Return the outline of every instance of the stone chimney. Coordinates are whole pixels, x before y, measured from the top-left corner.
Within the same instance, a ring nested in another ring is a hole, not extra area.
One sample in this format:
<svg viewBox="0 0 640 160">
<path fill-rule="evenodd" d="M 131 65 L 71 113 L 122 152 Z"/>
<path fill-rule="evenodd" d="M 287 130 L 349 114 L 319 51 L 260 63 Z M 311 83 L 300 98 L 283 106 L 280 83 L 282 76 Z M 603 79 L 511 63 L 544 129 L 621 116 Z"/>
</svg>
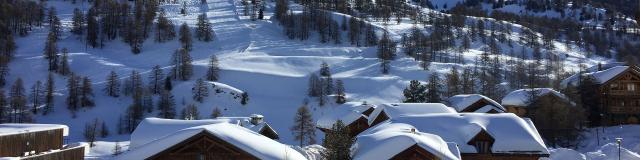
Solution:
<svg viewBox="0 0 640 160">
<path fill-rule="evenodd" d="M 602 63 L 598 63 L 598 64 L 597 68 L 598 66 L 597 70 L 599 71 L 602 71 Z"/>
<path fill-rule="evenodd" d="M 250 122 L 254 125 L 256 125 L 262 123 L 263 121 L 264 116 L 262 115 L 256 114 L 252 114 L 250 117 Z"/>
</svg>

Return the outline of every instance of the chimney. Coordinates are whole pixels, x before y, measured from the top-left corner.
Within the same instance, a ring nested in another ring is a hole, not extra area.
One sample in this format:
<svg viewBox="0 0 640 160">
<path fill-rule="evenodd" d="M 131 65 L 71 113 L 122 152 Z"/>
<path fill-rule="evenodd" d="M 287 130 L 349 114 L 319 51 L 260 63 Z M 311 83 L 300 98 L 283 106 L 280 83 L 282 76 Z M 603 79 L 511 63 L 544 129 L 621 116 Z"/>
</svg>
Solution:
<svg viewBox="0 0 640 160">
<path fill-rule="evenodd" d="M 252 114 L 250 117 L 250 122 L 254 125 L 255 125 L 259 124 L 263 122 L 263 116 L 258 114 Z"/>
<path fill-rule="evenodd" d="M 598 68 L 597 69 L 598 71 L 602 71 L 602 64 L 600 63 L 598 63 Z"/>
</svg>

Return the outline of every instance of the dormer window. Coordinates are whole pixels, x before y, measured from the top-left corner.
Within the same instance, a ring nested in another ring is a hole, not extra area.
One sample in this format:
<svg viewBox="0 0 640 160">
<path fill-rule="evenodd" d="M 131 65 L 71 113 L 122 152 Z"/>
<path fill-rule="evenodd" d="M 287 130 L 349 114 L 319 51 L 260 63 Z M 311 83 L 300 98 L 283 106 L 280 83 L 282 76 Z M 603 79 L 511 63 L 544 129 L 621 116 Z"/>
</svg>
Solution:
<svg viewBox="0 0 640 160">
<path fill-rule="evenodd" d="M 488 141 L 476 141 L 474 145 L 476 149 L 478 152 L 479 153 L 491 153 L 490 146 L 490 142 Z"/>
<path fill-rule="evenodd" d="M 485 130 L 483 129 L 479 132 L 478 132 L 476 136 L 470 140 L 467 144 L 472 146 L 476 148 L 477 153 L 481 154 L 485 154 L 492 153 L 492 149 L 491 151 L 492 146 L 495 141 L 495 139 Z"/>
</svg>

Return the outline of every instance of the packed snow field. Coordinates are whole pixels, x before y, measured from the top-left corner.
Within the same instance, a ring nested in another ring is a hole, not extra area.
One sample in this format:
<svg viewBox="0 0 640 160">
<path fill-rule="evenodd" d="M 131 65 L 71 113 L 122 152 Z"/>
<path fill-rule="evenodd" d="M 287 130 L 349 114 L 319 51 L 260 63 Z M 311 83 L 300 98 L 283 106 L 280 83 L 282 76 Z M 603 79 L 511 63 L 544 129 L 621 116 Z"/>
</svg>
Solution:
<svg viewBox="0 0 640 160">
<path fill-rule="evenodd" d="M 401 55 L 391 63 L 392 68 L 389 75 L 380 74 L 380 61 L 376 58 L 376 47 L 356 47 L 345 43 L 337 45 L 320 43 L 312 37 L 308 41 L 291 40 L 282 34 L 283 29 L 276 20 L 270 19 L 274 5 L 268 5 L 264 20 L 252 21 L 246 16 L 242 16 L 242 7 L 239 0 L 207 0 L 207 5 L 200 5 L 200 0 L 187 0 L 187 15 L 179 14 L 180 5 L 161 5 L 175 25 L 185 23 L 194 28 L 197 15 L 205 12 L 217 36 L 213 42 L 194 41 L 194 49 L 190 53 L 194 61 L 194 78 L 188 81 L 174 81 L 173 93 L 178 104 L 176 110 L 180 110 L 187 104 L 193 103 L 197 104 L 202 117 L 207 117 L 215 107 L 221 108 L 223 116 L 247 116 L 254 113 L 265 115 L 265 119 L 280 134 L 280 142 L 287 144 L 296 144 L 289 131 L 296 110 L 307 97 L 308 75 L 318 70 L 323 62 L 329 63 L 334 79 L 344 80 L 348 101 L 366 101 L 370 103 L 399 102 L 402 97 L 402 91 L 411 79 L 425 80 L 431 72 L 448 72 L 451 67 L 461 64 L 433 63 L 428 71 L 422 70 L 414 59 Z M 142 52 L 137 55 L 131 54 L 128 45 L 119 40 L 115 40 L 105 43 L 105 48 L 92 48 L 85 45 L 84 39 L 68 32 L 74 8 L 87 9 L 90 5 L 86 3 L 72 4 L 68 1 L 57 0 L 48 2 L 49 6 L 55 7 L 66 30 L 58 43 L 58 48 L 68 48 L 70 53 L 70 63 L 72 71 L 78 75 L 87 76 L 93 80 L 96 106 L 78 112 L 74 119 L 65 104 L 65 93 L 66 77 L 56 75 L 55 79 L 57 90 L 54 113 L 45 116 L 37 115 L 36 123 L 50 123 L 65 124 L 70 127 L 69 142 L 83 142 L 82 131 L 85 124 L 97 118 L 105 122 L 113 133 L 106 138 L 100 139 L 88 154 L 88 158 L 104 158 L 109 156 L 116 141 L 126 150 L 130 134 L 114 134 L 119 117 L 125 114 L 127 108 L 131 103 L 131 98 L 124 96 L 117 98 L 107 96 L 101 90 L 110 71 L 114 71 L 124 79 L 133 69 L 143 73 L 143 78 L 156 65 L 160 65 L 167 73 L 170 67 L 171 54 L 181 45 L 175 40 L 164 43 L 156 43 L 149 39 L 143 44 Z M 611 140 L 620 135 L 625 139 L 623 145 L 623 159 L 639 159 L 640 145 L 639 126 L 625 126 L 621 128 L 613 127 L 607 128 L 600 145 L 594 144 L 595 138 L 588 135 L 596 129 L 586 132 L 587 136 L 585 147 L 577 150 L 565 149 L 552 149 L 552 159 L 610 159 L 617 158 L 617 145 Z M 39 80 L 45 82 L 47 75 L 47 63 L 42 54 L 48 29 L 44 27 L 35 29 L 29 36 L 17 38 L 16 59 L 10 63 L 11 71 L 7 81 L 12 82 L 21 77 L 27 87 Z M 221 70 L 219 81 L 212 85 L 224 91 L 220 93 L 211 92 L 210 96 L 201 103 L 193 101 L 191 97 L 191 88 L 196 79 L 205 76 L 209 56 L 215 54 L 219 58 Z M 566 70 L 576 70 L 578 60 L 586 58 L 572 46 L 558 45 L 554 53 L 565 53 Z M 402 33 L 408 33 L 412 25 L 408 22 L 386 25 L 381 22 L 372 22 L 380 28 L 388 30 L 397 40 Z M 312 98 L 310 107 L 315 118 L 332 111 L 334 105 L 318 106 Z M 481 52 L 481 45 L 472 45 L 472 49 L 464 54 L 465 59 L 471 61 Z M 250 101 L 247 105 L 241 105 L 236 95 L 242 92 L 248 92 Z M 298 149 L 311 155 L 318 154 L 317 145 Z M 586 63 L 593 65 L 605 59 L 597 58 L 586 59 Z M 322 133 L 318 131 L 317 136 L 322 138 Z M 155 112 L 146 116 L 155 116 Z M 514 38 L 519 35 L 514 33 Z"/>
</svg>

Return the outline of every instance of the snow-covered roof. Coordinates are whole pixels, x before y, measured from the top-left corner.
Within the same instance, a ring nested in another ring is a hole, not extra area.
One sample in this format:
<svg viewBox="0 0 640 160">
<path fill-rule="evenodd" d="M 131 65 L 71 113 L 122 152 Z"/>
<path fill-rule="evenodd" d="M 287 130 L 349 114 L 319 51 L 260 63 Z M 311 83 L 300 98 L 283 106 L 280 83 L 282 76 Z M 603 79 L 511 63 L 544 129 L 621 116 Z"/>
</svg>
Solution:
<svg viewBox="0 0 640 160">
<path fill-rule="evenodd" d="M 596 81 L 594 82 L 600 84 L 605 83 L 630 68 L 630 66 L 626 66 L 625 64 L 621 63 L 611 63 L 609 64 L 601 65 L 600 68 L 601 70 L 597 69 L 599 68 L 598 66 L 594 66 L 585 70 L 581 75 L 584 76 L 591 76 Z M 579 81 L 580 73 L 577 73 L 565 79 L 560 83 L 562 87 L 566 87 L 568 85 L 577 86 Z"/>
<path fill-rule="evenodd" d="M 491 148 L 492 153 L 540 154 L 549 154 L 549 153 L 542 139 L 530 120 L 521 118 L 512 113 L 487 114 L 479 113 L 458 113 L 456 114 L 434 114 L 415 116 L 405 116 L 392 119 L 390 123 L 404 123 L 413 125 L 421 132 L 433 134 L 440 136 L 444 141 L 457 143 L 461 153 L 477 153 L 474 146 L 468 144 L 478 133 L 484 130 L 496 140 Z"/>
<path fill-rule="evenodd" d="M 531 102 L 530 100 L 531 92 L 534 91 L 536 95 L 534 96 L 538 97 L 543 96 L 549 94 L 553 94 L 568 101 L 570 100 L 563 94 L 550 88 L 535 88 L 533 89 L 521 89 L 513 91 L 506 95 L 502 100 L 502 105 L 505 106 L 528 106 Z"/>
<path fill-rule="evenodd" d="M 352 147 L 353 153 L 353 158 L 357 160 L 384 159 L 390 159 L 394 156 L 415 145 L 417 145 L 440 159 L 447 160 L 457 160 L 461 158 L 456 144 L 451 143 L 447 143 L 440 137 L 436 135 L 418 131 L 412 132 L 411 129 L 416 128 L 409 124 L 401 123 L 394 123 L 386 122 L 367 130 L 359 135 L 356 141 Z"/>
<path fill-rule="evenodd" d="M 143 159 L 148 158 L 173 146 L 187 139 L 200 133 L 205 132 L 223 140 L 240 149 L 260 159 L 270 160 L 291 159 L 306 159 L 303 155 L 288 146 L 261 135 L 246 128 L 234 124 L 226 123 L 213 123 L 215 124 L 202 125 L 188 128 L 169 133 L 167 135 L 143 145 L 133 148 L 117 157 L 115 158 L 124 160 L 135 159 Z"/>
<path fill-rule="evenodd" d="M 326 113 L 320 117 L 316 123 L 317 127 L 328 129 L 331 128 L 336 121 L 341 120 L 345 124 L 350 124 L 360 118 L 368 119 L 367 115 L 363 115 L 363 112 L 372 108 L 376 108 L 376 106 L 368 104 L 364 104 L 359 102 L 350 102 L 343 104 L 330 109 Z"/>
<path fill-rule="evenodd" d="M 212 124 L 225 123 L 232 124 L 244 127 L 257 133 L 264 127 L 271 127 L 264 122 L 253 125 L 249 120 L 251 119 L 248 117 L 219 117 L 215 119 L 195 120 L 181 120 L 173 119 L 151 118 L 147 118 L 142 121 L 137 127 L 131 135 L 130 148 L 135 148 L 155 140 L 163 137 L 172 133 L 183 129 L 192 127 Z"/>
<path fill-rule="evenodd" d="M 69 130 L 68 126 L 59 124 L 39 124 L 19 123 L 2 123 L 4 124 L 0 124 L 0 136 L 16 134 L 20 134 L 29 132 L 33 132 L 50 130 L 59 129 L 63 129 L 63 136 L 68 136 L 69 132 Z"/>
<path fill-rule="evenodd" d="M 449 98 L 447 100 L 449 106 L 454 108 L 455 109 L 459 112 L 461 112 L 466 109 L 473 104 L 481 100 L 485 100 L 493 106 L 488 106 L 482 107 L 476 111 L 475 112 L 481 113 L 485 113 L 489 111 L 494 108 L 495 108 L 495 110 L 499 112 L 503 112 L 505 111 L 504 107 L 497 102 L 483 95 L 477 94 L 463 94 L 461 95 L 456 95 Z"/>
<path fill-rule="evenodd" d="M 420 115 L 438 113 L 458 113 L 454 109 L 447 106 L 441 103 L 385 103 L 375 108 L 369 119 L 369 124 L 372 124 L 375 119 L 383 112 L 390 118 L 398 117 L 401 116 Z"/>
</svg>

